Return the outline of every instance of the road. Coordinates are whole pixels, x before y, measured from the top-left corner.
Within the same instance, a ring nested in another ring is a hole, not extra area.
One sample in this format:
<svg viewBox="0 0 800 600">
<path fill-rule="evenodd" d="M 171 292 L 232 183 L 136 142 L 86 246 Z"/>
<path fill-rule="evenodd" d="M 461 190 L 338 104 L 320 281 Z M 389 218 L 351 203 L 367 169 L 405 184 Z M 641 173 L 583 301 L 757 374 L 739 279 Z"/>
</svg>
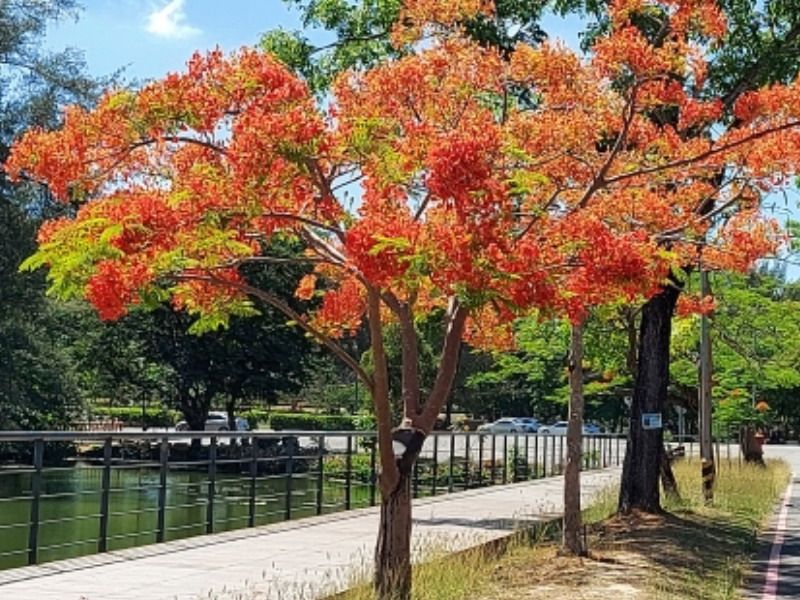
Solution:
<svg viewBox="0 0 800 600">
<path fill-rule="evenodd" d="M 764 600 L 787 600 L 800 598 L 800 445 L 766 445 L 764 455 L 768 458 L 780 458 L 788 462 L 793 472 L 789 498 L 784 498 L 768 530 L 761 540 L 758 555 L 754 565 L 754 574 L 750 579 L 746 591 L 748 598 Z"/>
</svg>

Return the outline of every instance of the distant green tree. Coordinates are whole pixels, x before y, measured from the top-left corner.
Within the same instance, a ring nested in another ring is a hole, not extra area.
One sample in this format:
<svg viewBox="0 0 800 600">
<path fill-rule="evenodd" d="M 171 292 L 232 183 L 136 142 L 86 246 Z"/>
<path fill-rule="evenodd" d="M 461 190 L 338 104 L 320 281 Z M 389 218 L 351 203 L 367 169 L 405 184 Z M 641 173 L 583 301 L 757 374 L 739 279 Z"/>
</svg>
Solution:
<svg viewBox="0 0 800 600">
<path fill-rule="evenodd" d="M 136 311 L 115 323 L 104 324 L 102 331 L 82 344 L 83 368 L 92 374 L 96 393 L 130 405 L 154 396 L 170 407 L 179 409 L 192 430 L 202 430 L 213 402 L 224 404 L 232 420 L 242 401 L 273 403 L 280 392 L 297 391 L 304 381 L 306 366 L 312 353 L 312 345 L 299 329 L 287 325 L 285 317 L 269 307 L 261 307 L 261 314 L 253 317 L 232 319 L 228 327 L 200 335 L 190 333 L 192 318 L 187 314 L 164 305 L 150 312 Z M 304 271 L 293 265 L 275 265 L 263 269 L 256 265 L 248 271 L 248 277 L 291 303 L 297 302 L 291 295 Z"/>
<path fill-rule="evenodd" d="M 336 76 L 347 69 L 369 66 L 403 51 L 392 46 L 389 36 L 392 25 L 397 19 L 403 0 L 282 0 L 287 4 L 300 11 L 304 31 L 271 30 L 262 37 L 261 45 L 282 59 L 285 63 L 304 76 L 316 93 L 324 94 Z M 495 0 L 498 14 L 498 19 L 477 18 L 463 24 L 473 39 L 510 53 L 518 41 L 534 42 L 544 39 L 545 35 L 538 23 L 548 2 L 544 0 Z M 321 30 L 332 35 L 330 42 L 321 45 L 311 41 L 306 32 Z"/>
<path fill-rule="evenodd" d="M 44 188 L 27 184 L 11 185 L 0 172 L 0 429 L 34 429 L 63 427 L 79 405 L 79 390 L 69 349 L 76 333 L 71 327 L 69 310 L 49 302 L 44 297 L 44 281 L 41 274 L 19 274 L 18 266 L 35 248 L 35 234 L 42 219 L 69 209 L 55 206 Z M 72 0 L 41 0 L 36 2 L 8 1 L 0 3 L 0 82 L 0 161 L 5 160 L 10 144 L 16 136 L 29 127 L 55 125 L 60 117 L 60 107 L 67 103 L 92 104 L 104 82 L 94 80 L 86 75 L 81 54 L 77 51 L 47 52 L 42 49 L 48 23 L 61 19 L 76 16 L 77 3 Z"/>
<path fill-rule="evenodd" d="M 764 274 L 742 277 L 722 273 L 715 276 L 712 283 L 717 305 L 711 321 L 715 414 L 722 428 L 734 427 L 747 420 L 763 420 L 763 414 L 753 412 L 758 402 L 764 401 L 769 405 L 772 418 L 796 431 L 800 430 L 800 344 L 800 300 L 798 296 L 798 286 Z M 671 377 L 674 393 L 690 408 L 696 409 L 698 380 L 697 373 L 698 347 L 699 342 L 697 317 L 686 317 L 677 320 L 672 345 Z"/>
</svg>

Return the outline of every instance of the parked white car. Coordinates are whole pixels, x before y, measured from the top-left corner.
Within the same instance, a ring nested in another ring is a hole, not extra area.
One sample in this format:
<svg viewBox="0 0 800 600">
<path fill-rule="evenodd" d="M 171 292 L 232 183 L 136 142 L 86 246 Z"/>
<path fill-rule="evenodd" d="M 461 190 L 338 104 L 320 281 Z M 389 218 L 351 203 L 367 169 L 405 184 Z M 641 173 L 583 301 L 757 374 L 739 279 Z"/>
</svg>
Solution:
<svg viewBox="0 0 800 600">
<path fill-rule="evenodd" d="M 594 423 L 589 422 L 585 422 L 583 426 L 583 430 L 584 434 L 591 435 L 597 435 L 603 433 L 603 429 L 598 425 Z"/>
<path fill-rule="evenodd" d="M 205 431 L 230 431 L 227 413 L 222 411 L 210 411 L 205 422 Z M 249 431 L 249 424 L 247 420 L 241 417 L 235 417 L 236 431 Z M 189 424 L 184 420 L 176 424 L 175 431 L 189 431 Z"/>
<path fill-rule="evenodd" d="M 568 421 L 559 421 L 549 425 L 543 425 L 539 427 L 538 432 L 539 434 L 566 435 L 568 426 Z M 597 425 L 590 423 L 584 423 L 583 428 L 583 435 L 595 435 L 600 433 L 600 429 Z"/>
<path fill-rule="evenodd" d="M 523 417 L 514 419 L 522 426 L 522 431 L 529 433 L 537 433 L 541 425 L 536 418 L 529 417 Z"/>
<path fill-rule="evenodd" d="M 548 435 L 546 434 L 559 435 L 565 435 L 567 430 L 568 425 L 568 421 L 559 421 L 549 425 L 543 425 L 539 428 L 538 433 Z"/>
<path fill-rule="evenodd" d="M 515 419 L 513 418 L 501 418 L 494 422 L 482 425 L 478 427 L 477 431 L 481 433 L 516 433 L 524 431 L 524 426 Z"/>
</svg>

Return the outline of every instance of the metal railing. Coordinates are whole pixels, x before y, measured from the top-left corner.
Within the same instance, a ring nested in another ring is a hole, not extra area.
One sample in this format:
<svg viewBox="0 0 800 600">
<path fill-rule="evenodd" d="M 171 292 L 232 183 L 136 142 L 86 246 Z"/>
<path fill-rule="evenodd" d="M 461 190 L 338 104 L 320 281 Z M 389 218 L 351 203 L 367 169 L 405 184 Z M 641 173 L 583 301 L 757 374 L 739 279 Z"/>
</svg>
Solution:
<svg viewBox="0 0 800 600">
<path fill-rule="evenodd" d="M 376 441 L 374 432 L 328 432 L 286 431 L 268 432 L 111 433 L 105 432 L 0 432 L 0 569 L 187 537 L 375 505 L 378 500 Z M 493 485 L 505 484 L 562 474 L 565 462 L 566 438 L 556 435 L 435 432 L 428 437 L 414 469 L 412 483 L 414 497 L 432 496 Z M 622 464 L 625 440 L 614 435 L 591 435 L 583 440 L 583 468 L 592 469 Z"/>
</svg>

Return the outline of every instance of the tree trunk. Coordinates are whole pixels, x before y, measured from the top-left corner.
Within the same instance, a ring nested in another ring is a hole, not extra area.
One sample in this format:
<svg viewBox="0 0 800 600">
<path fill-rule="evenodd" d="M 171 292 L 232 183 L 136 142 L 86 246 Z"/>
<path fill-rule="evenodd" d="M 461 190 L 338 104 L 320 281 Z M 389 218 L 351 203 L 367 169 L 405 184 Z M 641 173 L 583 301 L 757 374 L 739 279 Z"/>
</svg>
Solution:
<svg viewBox="0 0 800 600">
<path fill-rule="evenodd" d="M 402 426 L 392 431 L 392 444 L 396 454 L 397 483 L 387 492 L 382 492 L 379 532 L 375 552 L 375 568 L 374 585 L 376 596 L 379 600 L 409 600 L 412 586 L 411 549 L 411 524 L 412 498 L 411 483 L 413 468 L 427 436 L 422 430 L 411 427 Z"/>
<path fill-rule="evenodd" d="M 741 428 L 740 433 L 740 445 L 742 454 L 746 462 L 758 464 L 764 467 L 763 450 L 755 440 L 756 430 L 753 426 L 747 425 Z"/>
<path fill-rule="evenodd" d="M 205 423 L 208 416 L 208 402 L 203 398 L 189 390 L 184 389 L 179 391 L 179 404 L 181 412 L 189 427 L 189 431 L 205 431 Z M 202 449 L 200 436 L 191 438 L 190 454 L 190 458 L 194 460 L 199 458 Z"/>
<path fill-rule="evenodd" d="M 236 400 L 233 398 L 229 398 L 226 402 L 226 409 L 228 424 L 229 431 L 233 432 L 237 430 L 235 409 L 236 407 Z"/>
<path fill-rule="evenodd" d="M 678 485 L 673 471 L 670 458 L 666 452 L 662 452 L 661 467 L 661 471 L 660 475 L 661 479 L 661 483 L 667 496 L 675 500 L 680 500 L 680 495 Z"/>
<path fill-rule="evenodd" d="M 397 486 L 389 495 L 382 498 L 381 505 L 379 532 L 375 552 L 375 569 L 374 584 L 376 596 L 379 600 L 408 600 L 411 595 L 412 572 L 411 565 L 411 528 L 412 522 L 411 499 L 411 474 L 402 469 Z"/>
<path fill-rule="evenodd" d="M 631 409 L 628 440 L 622 475 L 618 509 L 623 514 L 636 510 L 653 513 L 661 512 L 659 481 L 663 452 L 663 432 L 661 428 L 644 430 L 642 422 L 642 413 L 664 413 L 669 381 L 669 358 L 672 315 L 680 292 L 679 284 L 673 280 L 666 286 L 643 306 L 640 333 L 637 370 Z"/>
<path fill-rule="evenodd" d="M 583 327 L 582 323 L 573 325 L 571 329 L 569 371 L 570 398 L 569 407 L 569 417 L 567 433 L 567 459 L 564 482 L 563 552 L 583 557 L 586 553 L 581 532 L 582 527 L 580 477 L 582 454 L 582 433 L 584 404 L 583 391 Z"/>
</svg>

